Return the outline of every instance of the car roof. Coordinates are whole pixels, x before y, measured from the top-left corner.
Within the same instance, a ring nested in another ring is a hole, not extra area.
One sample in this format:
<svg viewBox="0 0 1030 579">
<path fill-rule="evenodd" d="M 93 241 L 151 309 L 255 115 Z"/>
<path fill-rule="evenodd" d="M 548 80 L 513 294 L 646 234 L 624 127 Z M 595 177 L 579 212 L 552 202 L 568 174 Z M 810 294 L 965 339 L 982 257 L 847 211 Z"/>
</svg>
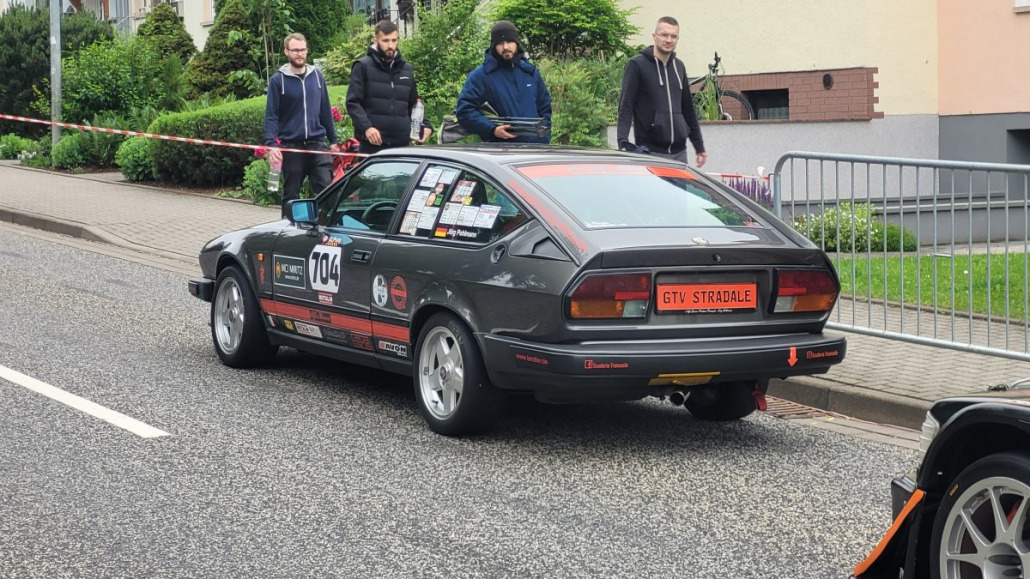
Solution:
<svg viewBox="0 0 1030 579">
<path fill-rule="evenodd" d="M 542 162 L 555 163 L 581 162 L 595 160 L 616 160 L 633 163 L 658 164 L 678 164 L 659 157 L 617 151 L 608 149 L 550 145 L 515 143 L 478 143 L 467 145 L 434 145 L 422 147 L 409 147 L 389 149 L 376 154 L 375 157 L 396 156 L 409 157 L 413 155 L 421 157 L 447 159 L 474 164 L 485 161 L 501 165 L 521 164 Z"/>
</svg>

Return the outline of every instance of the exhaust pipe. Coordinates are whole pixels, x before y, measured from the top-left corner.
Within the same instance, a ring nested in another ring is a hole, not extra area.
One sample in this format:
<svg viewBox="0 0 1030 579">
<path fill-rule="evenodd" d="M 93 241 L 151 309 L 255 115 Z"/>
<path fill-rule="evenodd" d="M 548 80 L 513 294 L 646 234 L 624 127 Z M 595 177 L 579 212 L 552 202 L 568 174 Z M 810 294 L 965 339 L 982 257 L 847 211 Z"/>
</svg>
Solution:
<svg viewBox="0 0 1030 579">
<path fill-rule="evenodd" d="M 669 397 L 669 401 L 674 405 L 679 406 L 683 405 L 687 397 L 686 393 L 681 391 L 677 391 L 672 393 Z"/>
</svg>

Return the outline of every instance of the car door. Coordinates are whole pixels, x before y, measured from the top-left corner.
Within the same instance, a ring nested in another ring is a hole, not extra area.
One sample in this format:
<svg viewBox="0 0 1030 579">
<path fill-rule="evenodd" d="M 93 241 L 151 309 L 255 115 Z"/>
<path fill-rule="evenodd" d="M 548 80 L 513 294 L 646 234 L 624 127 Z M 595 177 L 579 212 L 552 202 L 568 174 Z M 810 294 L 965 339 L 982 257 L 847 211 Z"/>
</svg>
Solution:
<svg viewBox="0 0 1030 579">
<path fill-rule="evenodd" d="M 279 235 L 273 255 L 273 306 L 285 330 L 340 346 L 374 352 L 369 314 L 372 291 L 370 267 L 378 247 L 419 164 L 413 160 L 382 160 L 365 164 L 318 200 L 318 222 L 315 227 L 289 226 Z"/>
</svg>

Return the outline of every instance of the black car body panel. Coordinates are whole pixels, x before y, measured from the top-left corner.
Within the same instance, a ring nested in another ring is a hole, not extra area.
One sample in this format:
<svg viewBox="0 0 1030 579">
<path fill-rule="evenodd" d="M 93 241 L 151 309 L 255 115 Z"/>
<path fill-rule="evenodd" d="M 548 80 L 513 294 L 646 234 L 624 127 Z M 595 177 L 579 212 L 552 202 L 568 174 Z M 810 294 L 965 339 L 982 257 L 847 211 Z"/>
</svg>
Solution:
<svg viewBox="0 0 1030 579">
<path fill-rule="evenodd" d="M 236 263 L 245 273 L 259 301 L 270 341 L 396 372 L 409 373 L 421 326 L 434 312 L 451 312 L 472 330 L 491 379 L 499 388 L 532 392 L 542 398 L 593 397 L 589 389 L 605 390 L 610 398 L 638 398 L 695 384 L 822 373 L 843 360 L 846 348 L 844 338 L 822 334 L 830 310 L 774 312 L 778 271 L 820 272 L 838 292 L 838 278 L 825 254 L 762 208 L 700 174 L 660 159 L 600 150 L 488 146 L 476 147 L 394 149 L 370 157 L 317 197 L 318 224 L 274 222 L 223 235 L 208 243 L 199 257 L 204 279 L 194 280 L 200 299 L 225 266 Z M 585 227 L 568 209 L 519 170 L 524 167 L 587 166 L 594 162 L 686 174 L 728 213 L 746 215 L 748 226 L 702 227 Z M 651 276 L 649 307 L 641 318 L 572 319 L 570 292 L 591 275 L 612 272 Z M 654 291 L 659 286 L 743 283 L 759 294 L 751 308 L 658 312 Z M 448 210 L 457 222 L 443 226 Z M 489 201 L 474 200 L 481 188 Z"/>
<path fill-rule="evenodd" d="M 935 401 L 928 411 L 940 426 L 925 453 L 917 471 L 894 479 L 891 484 L 891 496 L 894 524 L 871 555 L 856 568 L 855 576 L 863 578 L 929 577 L 930 573 L 930 536 L 939 505 L 951 482 L 965 467 L 986 456 L 1011 451 L 1030 452 L 1030 389 L 1015 388 L 1005 391 L 996 391 L 950 397 Z"/>
</svg>

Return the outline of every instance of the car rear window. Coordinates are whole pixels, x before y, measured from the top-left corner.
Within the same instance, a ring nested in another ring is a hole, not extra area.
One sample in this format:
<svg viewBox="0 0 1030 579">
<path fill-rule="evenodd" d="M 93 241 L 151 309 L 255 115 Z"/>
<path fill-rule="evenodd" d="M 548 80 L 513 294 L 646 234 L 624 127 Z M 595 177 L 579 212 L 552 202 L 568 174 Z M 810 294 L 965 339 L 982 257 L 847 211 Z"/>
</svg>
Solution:
<svg viewBox="0 0 1030 579">
<path fill-rule="evenodd" d="M 522 166 L 518 171 L 539 186 L 587 229 L 639 227 L 757 227 L 762 226 L 743 210 L 729 203 L 724 194 L 702 182 L 690 170 L 665 166 L 648 166 L 636 164 L 584 163 L 576 164 Z"/>
</svg>

